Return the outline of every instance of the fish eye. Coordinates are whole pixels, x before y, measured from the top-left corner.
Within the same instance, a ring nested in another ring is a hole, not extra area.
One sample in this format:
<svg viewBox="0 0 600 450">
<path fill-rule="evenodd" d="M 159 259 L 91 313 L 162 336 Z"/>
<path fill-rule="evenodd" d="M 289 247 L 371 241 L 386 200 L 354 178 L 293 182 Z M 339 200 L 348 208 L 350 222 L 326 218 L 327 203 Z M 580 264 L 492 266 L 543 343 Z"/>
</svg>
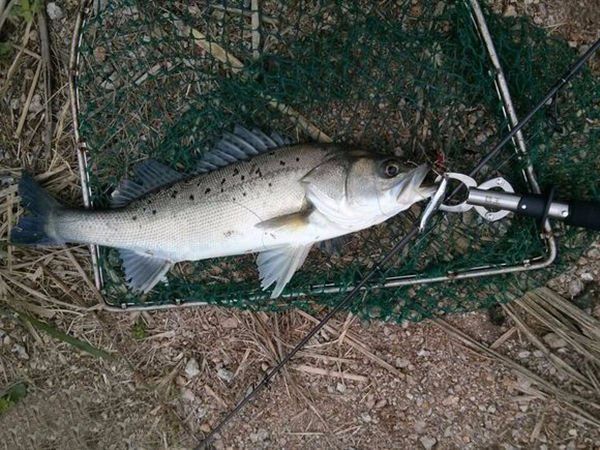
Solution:
<svg viewBox="0 0 600 450">
<path fill-rule="evenodd" d="M 393 178 L 397 176 L 400 172 L 400 166 L 398 162 L 394 160 L 389 160 L 384 162 L 383 167 L 383 172 L 386 178 Z"/>
</svg>

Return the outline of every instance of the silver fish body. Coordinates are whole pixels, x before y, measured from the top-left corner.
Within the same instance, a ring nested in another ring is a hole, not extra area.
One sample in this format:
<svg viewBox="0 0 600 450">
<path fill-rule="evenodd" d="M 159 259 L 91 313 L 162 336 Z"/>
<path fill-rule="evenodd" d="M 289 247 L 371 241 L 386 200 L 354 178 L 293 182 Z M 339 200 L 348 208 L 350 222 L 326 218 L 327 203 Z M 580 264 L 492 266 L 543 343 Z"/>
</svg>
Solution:
<svg viewBox="0 0 600 450">
<path fill-rule="evenodd" d="M 302 264 L 313 244 L 357 231 L 382 222 L 415 203 L 432 195 L 432 189 L 420 186 L 428 171 L 424 165 L 408 171 L 394 158 L 334 144 L 290 144 L 276 145 L 279 140 L 271 140 L 260 132 L 236 128 L 235 134 L 229 134 L 199 166 L 202 173 L 192 176 L 184 176 L 154 161 L 144 162 L 137 172 L 143 181 L 125 180 L 115 192 L 115 208 L 106 210 L 81 210 L 65 208 L 26 179 L 21 185 L 22 196 L 34 214 L 32 218 L 24 217 L 11 237 L 14 242 L 23 244 L 82 243 L 116 247 L 120 250 L 129 284 L 134 288 L 146 292 L 154 286 L 176 262 L 259 252 L 257 260 L 263 289 L 275 283 L 274 297 L 279 295 L 293 274 Z"/>
</svg>

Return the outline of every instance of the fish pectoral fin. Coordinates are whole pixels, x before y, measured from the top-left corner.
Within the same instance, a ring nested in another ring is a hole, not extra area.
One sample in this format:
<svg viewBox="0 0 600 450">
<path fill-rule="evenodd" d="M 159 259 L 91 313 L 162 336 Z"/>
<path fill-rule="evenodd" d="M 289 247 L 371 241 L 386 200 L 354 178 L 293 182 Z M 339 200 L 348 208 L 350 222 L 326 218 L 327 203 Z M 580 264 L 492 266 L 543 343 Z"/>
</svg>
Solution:
<svg viewBox="0 0 600 450">
<path fill-rule="evenodd" d="M 167 272 L 172 267 L 172 262 L 164 259 L 136 252 L 136 251 L 125 249 L 118 249 L 122 260 L 128 286 L 133 289 L 147 293 L 159 282 L 163 280 Z"/>
<path fill-rule="evenodd" d="M 301 266 L 304 262 L 310 250 L 312 244 L 302 246 L 286 246 L 260 253 L 257 258 L 257 263 L 262 287 L 264 291 L 276 282 L 276 285 L 271 295 L 271 298 L 277 298 L 281 293 L 294 274 Z"/>
<path fill-rule="evenodd" d="M 280 230 L 284 229 L 288 231 L 300 231 L 309 224 L 309 218 L 311 210 L 307 209 L 299 212 L 278 216 L 271 219 L 260 222 L 255 225 L 258 228 L 265 230 Z"/>
</svg>

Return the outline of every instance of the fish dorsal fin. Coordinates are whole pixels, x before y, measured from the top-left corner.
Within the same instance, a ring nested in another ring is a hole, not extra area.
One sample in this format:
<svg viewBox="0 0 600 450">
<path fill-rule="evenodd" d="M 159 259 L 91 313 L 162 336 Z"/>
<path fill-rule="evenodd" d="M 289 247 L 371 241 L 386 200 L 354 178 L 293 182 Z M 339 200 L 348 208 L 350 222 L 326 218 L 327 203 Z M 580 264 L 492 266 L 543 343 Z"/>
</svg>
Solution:
<svg viewBox="0 0 600 450">
<path fill-rule="evenodd" d="M 265 251 L 259 254 L 257 258 L 257 263 L 262 287 L 264 291 L 274 283 L 277 283 L 271 295 L 271 298 L 277 298 L 281 293 L 294 274 L 304 262 L 310 250 L 312 244 L 304 246 L 287 246 Z"/>
<path fill-rule="evenodd" d="M 209 172 L 218 168 L 226 166 L 234 162 L 246 160 L 253 156 L 283 146 L 295 143 L 291 139 L 274 132 L 270 137 L 256 128 L 249 130 L 239 125 L 235 125 L 233 133 L 226 132 L 218 143 L 200 159 L 197 165 L 197 172 L 202 173 Z"/>
<path fill-rule="evenodd" d="M 170 261 L 148 255 L 142 254 L 132 250 L 124 249 L 120 249 L 119 252 L 122 260 L 128 286 L 133 289 L 145 293 L 149 292 L 157 283 L 163 279 L 165 275 L 172 265 Z"/>
<path fill-rule="evenodd" d="M 126 205 L 135 199 L 139 198 L 152 191 L 162 186 L 169 185 L 184 178 L 186 175 L 176 171 L 152 159 L 148 159 L 135 165 L 133 169 L 135 176 L 138 181 L 134 181 L 127 179 L 122 180 L 117 188 L 112 194 L 111 203 L 111 207 L 121 207 Z"/>
</svg>

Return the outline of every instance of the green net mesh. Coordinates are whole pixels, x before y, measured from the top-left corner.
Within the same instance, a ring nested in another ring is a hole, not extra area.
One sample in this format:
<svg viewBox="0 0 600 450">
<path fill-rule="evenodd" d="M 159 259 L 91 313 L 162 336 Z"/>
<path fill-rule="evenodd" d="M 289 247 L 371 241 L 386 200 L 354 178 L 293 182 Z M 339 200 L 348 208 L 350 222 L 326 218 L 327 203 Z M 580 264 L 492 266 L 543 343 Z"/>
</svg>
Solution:
<svg viewBox="0 0 600 450">
<path fill-rule="evenodd" d="M 110 192 L 135 163 L 150 156 L 181 171 L 191 171 L 200 155 L 236 124 L 284 133 L 303 141 L 313 140 L 315 132 L 307 129 L 305 119 L 334 140 L 359 144 L 366 148 L 395 154 L 409 161 L 441 163 L 454 172 L 468 172 L 507 129 L 486 51 L 474 26 L 468 5 L 458 2 L 416 1 L 230 1 L 155 2 L 115 0 L 88 12 L 81 33 L 78 82 L 80 134 L 89 151 L 91 190 L 94 206 L 106 206 Z M 548 270 L 441 283 L 379 289 L 381 282 L 413 275 L 424 279 L 476 267 L 521 264 L 545 258 L 547 248 L 533 219 L 512 217 L 492 224 L 471 212 L 461 215 L 438 215 L 429 230 L 380 270 L 367 291 L 353 306 L 355 312 L 387 320 L 418 320 L 439 313 L 479 309 L 509 299 L 545 281 L 553 272 Z M 542 188 L 554 184 L 565 197 L 600 199 L 600 188 L 595 177 L 600 167 L 600 157 L 595 147 L 599 132 L 598 81 L 585 72 L 525 129 L 528 150 Z M 260 289 L 253 255 L 180 264 L 149 294 L 139 297 L 126 290 L 117 251 L 101 248 L 100 257 L 106 302 L 116 305 L 156 305 L 176 302 L 205 302 L 231 306 L 277 310 L 335 304 L 341 294 L 321 294 L 272 300 Z M 517 111 L 522 116 L 544 94 L 577 55 L 566 43 L 551 37 L 522 18 L 502 18 L 486 12 L 488 24 L 506 73 Z M 404 235 L 423 207 L 419 204 L 406 213 L 378 226 L 353 235 L 337 256 L 313 249 L 301 270 L 294 277 L 285 292 L 306 291 L 310 286 L 339 286 L 341 293 L 357 282 Z M 521 173 L 525 162 L 508 144 L 480 176 L 479 182 L 501 174 L 520 192 L 528 189 Z M 584 249 L 591 236 L 574 229 L 560 229 L 560 263 L 567 263 Z"/>
</svg>

